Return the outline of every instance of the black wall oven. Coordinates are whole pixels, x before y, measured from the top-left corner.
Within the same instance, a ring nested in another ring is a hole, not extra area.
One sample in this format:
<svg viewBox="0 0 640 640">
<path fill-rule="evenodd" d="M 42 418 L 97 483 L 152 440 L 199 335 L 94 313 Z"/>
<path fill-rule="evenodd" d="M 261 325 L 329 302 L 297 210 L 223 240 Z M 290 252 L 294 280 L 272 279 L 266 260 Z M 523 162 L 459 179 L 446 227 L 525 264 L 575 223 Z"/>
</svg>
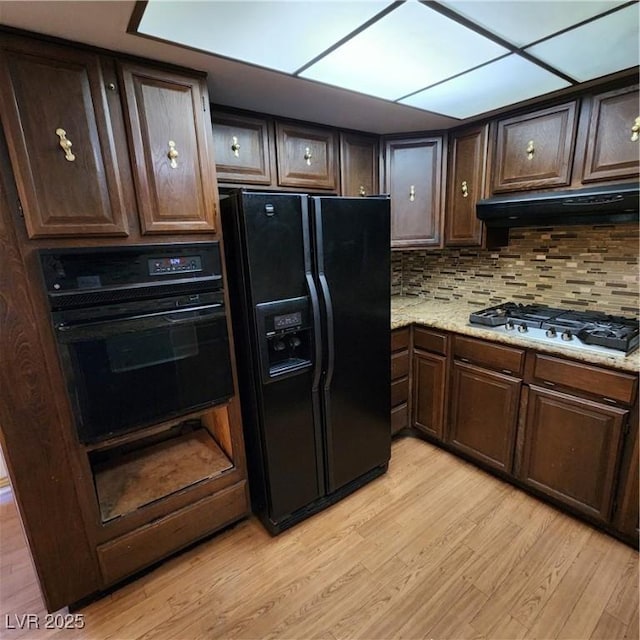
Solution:
<svg viewBox="0 0 640 640">
<path fill-rule="evenodd" d="M 218 242 L 185 244 L 41 250 L 40 259 L 61 361 L 74 413 L 78 436 L 81 442 L 91 443 L 225 401 L 233 394 L 233 388 L 219 248 Z"/>
</svg>

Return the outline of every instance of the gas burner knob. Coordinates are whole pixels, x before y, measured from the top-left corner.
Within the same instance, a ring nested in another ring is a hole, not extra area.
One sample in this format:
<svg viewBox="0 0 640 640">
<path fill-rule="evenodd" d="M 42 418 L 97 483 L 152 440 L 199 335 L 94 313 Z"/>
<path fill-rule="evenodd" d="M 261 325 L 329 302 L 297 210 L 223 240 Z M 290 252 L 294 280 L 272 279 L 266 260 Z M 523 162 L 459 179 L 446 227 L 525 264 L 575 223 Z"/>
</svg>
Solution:
<svg viewBox="0 0 640 640">
<path fill-rule="evenodd" d="M 515 327 L 513 320 L 509 319 L 505 324 L 505 329 L 509 331 L 513 330 Z"/>
<path fill-rule="evenodd" d="M 561 339 L 565 341 L 571 341 L 573 338 L 573 336 L 570 330 L 564 330 L 561 335 Z"/>
<path fill-rule="evenodd" d="M 548 328 L 545 333 L 548 338 L 555 338 L 557 337 L 557 333 L 555 329 L 556 328 Z"/>
<path fill-rule="evenodd" d="M 518 325 L 517 330 L 518 328 L 518 332 L 522 333 L 526 333 L 528 330 L 527 324 L 523 322 L 522 324 Z"/>
</svg>

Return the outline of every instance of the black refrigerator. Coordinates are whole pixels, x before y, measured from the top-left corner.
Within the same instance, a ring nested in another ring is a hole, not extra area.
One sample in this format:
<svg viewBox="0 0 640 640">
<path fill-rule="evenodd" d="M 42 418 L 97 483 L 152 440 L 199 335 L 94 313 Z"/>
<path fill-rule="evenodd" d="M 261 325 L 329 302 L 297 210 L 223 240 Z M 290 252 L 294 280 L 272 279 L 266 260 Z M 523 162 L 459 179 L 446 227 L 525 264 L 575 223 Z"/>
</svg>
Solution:
<svg viewBox="0 0 640 640">
<path fill-rule="evenodd" d="M 252 506 L 269 531 L 276 534 L 333 503 L 386 471 L 390 454 L 390 205 L 388 197 L 350 198 L 234 190 L 221 203 L 225 249 Z"/>
</svg>

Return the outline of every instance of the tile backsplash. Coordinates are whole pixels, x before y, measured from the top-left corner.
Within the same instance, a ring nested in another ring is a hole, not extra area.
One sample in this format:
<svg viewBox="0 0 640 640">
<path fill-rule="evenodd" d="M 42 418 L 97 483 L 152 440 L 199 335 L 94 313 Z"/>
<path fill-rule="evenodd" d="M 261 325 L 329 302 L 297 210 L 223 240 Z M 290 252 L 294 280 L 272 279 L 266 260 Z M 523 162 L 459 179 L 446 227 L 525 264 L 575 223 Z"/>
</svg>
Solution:
<svg viewBox="0 0 640 640">
<path fill-rule="evenodd" d="M 525 303 L 536 302 L 556 307 L 598 310 L 612 314 L 639 315 L 639 228 L 637 223 L 630 224 L 521 229 L 511 229 L 508 246 L 492 251 L 475 248 L 448 248 L 437 251 L 392 251 L 392 294 L 421 297 L 434 300 L 466 300 L 473 306 L 487 306 L 509 300 Z"/>
</svg>

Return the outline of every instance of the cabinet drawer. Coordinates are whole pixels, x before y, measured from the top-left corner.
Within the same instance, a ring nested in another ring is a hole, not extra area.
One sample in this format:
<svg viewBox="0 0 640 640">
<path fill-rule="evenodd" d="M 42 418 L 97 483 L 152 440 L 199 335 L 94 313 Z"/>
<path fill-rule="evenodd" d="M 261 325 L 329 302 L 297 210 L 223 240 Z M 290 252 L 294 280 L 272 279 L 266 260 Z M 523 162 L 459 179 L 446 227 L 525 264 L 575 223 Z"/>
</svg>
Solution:
<svg viewBox="0 0 640 640">
<path fill-rule="evenodd" d="M 391 379 L 395 380 L 407 375 L 409 370 L 409 355 L 407 351 L 396 353 L 391 355 Z"/>
<path fill-rule="evenodd" d="M 408 390 L 409 388 L 408 377 L 406 377 L 392 382 L 391 387 L 391 406 L 394 407 L 400 404 L 407 402 L 408 398 Z"/>
<path fill-rule="evenodd" d="M 403 428 L 408 427 L 408 407 L 406 403 L 393 408 L 391 412 L 391 433 L 394 434 Z"/>
<path fill-rule="evenodd" d="M 249 509 L 246 494 L 246 482 L 242 481 L 226 489 L 186 507 L 146 526 L 101 545 L 97 549 L 97 554 L 103 579 L 103 586 L 111 585 L 125 577 L 142 569 L 206 535 L 246 515 Z"/>
<path fill-rule="evenodd" d="M 446 347 L 447 335 L 433 330 L 416 327 L 414 330 L 414 348 L 421 349 L 443 355 L 446 355 Z"/>
<path fill-rule="evenodd" d="M 398 329 L 391 332 L 391 351 L 394 352 L 408 349 L 409 341 L 409 328 L 404 328 L 402 329 Z"/>
<path fill-rule="evenodd" d="M 557 385 L 597 396 L 606 400 L 612 400 L 626 404 L 632 404 L 635 399 L 637 384 L 637 377 L 633 375 L 606 369 L 587 364 L 569 361 L 551 356 L 536 354 L 533 375 L 535 381 L 547 386 Z"/>
<path fill-rule="evenodd" d="M 512 375 L 522 375 L 525 351 L 518 349 L 475 339 L 456 336 L 454 346 L 454 356 L 461 360 L 478 364 Z"/>
</svg>

